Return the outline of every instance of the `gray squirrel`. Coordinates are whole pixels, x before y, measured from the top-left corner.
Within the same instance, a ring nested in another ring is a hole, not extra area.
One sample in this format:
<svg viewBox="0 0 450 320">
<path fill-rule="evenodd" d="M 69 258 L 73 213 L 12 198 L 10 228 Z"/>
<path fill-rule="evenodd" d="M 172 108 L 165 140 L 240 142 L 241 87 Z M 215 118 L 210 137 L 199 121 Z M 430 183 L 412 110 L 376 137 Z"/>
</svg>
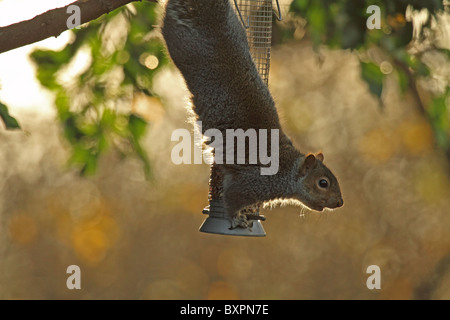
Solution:
<svg viewBox="0 0 450 320">
<path fill-rule="evenodd" d="M 251 56 L 245 30 L 230 4 L 228 0 L 167 0 L 162 18 L 161 30 L 169 53 L 174 63 L 181 72 L 192 95 L 193 111 L 201 122 L 203 135 L 209 129 L 217 129 L 225 134 L 228 129 L 278 130 L 278 171 L 274 174 L 263 175 L 260 170 L 261 164 L 257 165 L 248 163 L 240 164 L 224 162 L 218 165 L 223 175 L 223 204 L 233 226 L 247 227 L 246 218 L 242 210 L 258 203 L 269 203 L 275 201 L 299 202 L 313 210 L 321 211 L 325 208 L 336 208 L 344 205 L 338 181 L 331 171 L 323 163 L 323 153 L 304 155 L 298 151 L 282 130 L 275 104 L 267 86 L 260 77 Z M 246 149 L 247 160 L 250 155 Z"/>
</svg>

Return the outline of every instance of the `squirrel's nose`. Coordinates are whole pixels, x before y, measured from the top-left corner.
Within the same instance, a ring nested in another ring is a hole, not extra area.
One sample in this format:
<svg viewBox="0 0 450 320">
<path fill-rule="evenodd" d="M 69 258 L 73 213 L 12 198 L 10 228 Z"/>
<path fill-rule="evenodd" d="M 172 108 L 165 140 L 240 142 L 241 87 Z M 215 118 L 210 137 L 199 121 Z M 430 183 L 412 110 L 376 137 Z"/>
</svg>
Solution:
<svg viewBox="0 0 450 320">
<path fill-rule="evenodd" d="M 343 206 L 343 199 L 342 198 L 338 200 L 336 204 L 336 207 L 339 207 Z"/>
</svg>

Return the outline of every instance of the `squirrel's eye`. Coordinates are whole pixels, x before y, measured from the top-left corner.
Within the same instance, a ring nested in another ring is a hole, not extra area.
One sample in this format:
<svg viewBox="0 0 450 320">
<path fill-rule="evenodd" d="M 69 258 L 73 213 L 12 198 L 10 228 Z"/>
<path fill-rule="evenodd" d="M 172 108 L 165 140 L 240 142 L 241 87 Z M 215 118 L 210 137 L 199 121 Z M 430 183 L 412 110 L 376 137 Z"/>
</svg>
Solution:
<svg viewBox="0 0 450 320">
<path fill-rule="evenodd" d="M 329 184 L 328 180 L 324 179 L 320 179 L 318 182 L 318 186 L 321 188 L 325 189 L 328 188 Z"/>
</svg>

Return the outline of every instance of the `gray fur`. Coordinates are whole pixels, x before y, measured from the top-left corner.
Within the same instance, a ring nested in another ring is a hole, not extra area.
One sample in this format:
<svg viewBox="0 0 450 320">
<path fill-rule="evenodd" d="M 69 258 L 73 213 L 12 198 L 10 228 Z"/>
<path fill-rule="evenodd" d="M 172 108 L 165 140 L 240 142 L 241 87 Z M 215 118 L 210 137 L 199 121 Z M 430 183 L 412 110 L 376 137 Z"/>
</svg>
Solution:
<svg viewBox="0 0 450 320">
<path fill-rule="evenodd" d="M 230 217 L 236 216 L 243 208 L 258 203 L 279 199 L 296 199 L 311 208 L 320 211 L 325 207 L 333 208 L 343 205 L 338 183 L 331 171 L 326 168 L 320 160 L 314 157 L 305 162 L 306 156 L 297 150 L 282 130 L 273 99 L 266 85 L 259 75 L 251 56 L 244 28 L 235 14 L 228 0 L 167 0 L 162 26 L 162 33 L 172 60 L 181 72 L 192 95 L 193 110 L 202 122 L 202 132 L 214 127 L 224 133 L 226 129 L 278 129 L 280 134 L 279 147 L 279 172 L 274 175 L 260 175 L 259 166 L 246 164 L 238 165 L 223 164 L 219 166 L 224 174 L 224 205 Z M 330 187 L 326 190 L 319 189 L 316 182 L 322 177 L 326 177 L 330 182 Z"/>
</svg>

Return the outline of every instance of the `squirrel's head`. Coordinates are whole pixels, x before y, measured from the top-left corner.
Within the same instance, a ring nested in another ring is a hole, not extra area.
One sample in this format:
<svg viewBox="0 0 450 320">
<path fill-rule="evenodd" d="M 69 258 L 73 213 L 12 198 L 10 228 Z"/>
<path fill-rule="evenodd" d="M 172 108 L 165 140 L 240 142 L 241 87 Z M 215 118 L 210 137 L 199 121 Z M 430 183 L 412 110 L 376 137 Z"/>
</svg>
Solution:
<svg viewBox="0 0 450 320">
<path fill-rule="evenodd" d="M 317 211 L 321 211 L 325 208 L 333 209 L 343 206 L 343 201 L 338 181 L 331 171 L 323 164 L 324 155 L 321 152 L 316 154 L 309 154 L 300 159 L 297 175 L 299 192 L 295 194 L 301 202 L 309 208 Z"/>
</svg>

